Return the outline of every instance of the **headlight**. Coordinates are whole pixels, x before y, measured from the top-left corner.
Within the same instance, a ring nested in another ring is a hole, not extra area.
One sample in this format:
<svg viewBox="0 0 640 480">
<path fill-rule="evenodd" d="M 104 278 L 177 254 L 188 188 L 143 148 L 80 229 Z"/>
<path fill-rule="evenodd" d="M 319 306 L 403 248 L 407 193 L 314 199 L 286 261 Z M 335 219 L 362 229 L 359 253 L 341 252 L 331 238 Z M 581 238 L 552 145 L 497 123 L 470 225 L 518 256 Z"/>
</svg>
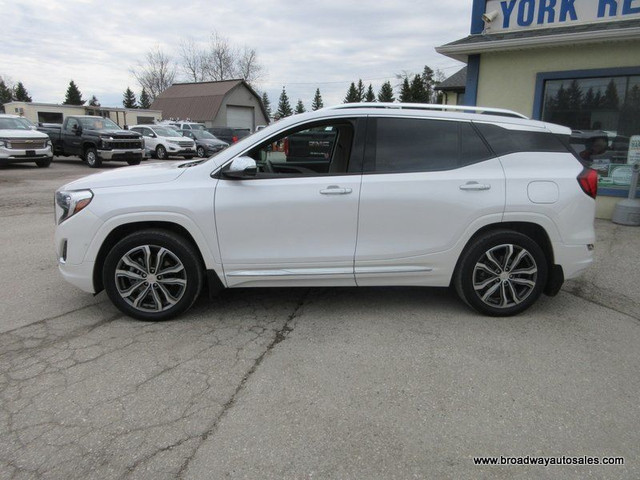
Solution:
<svg viewBox="0 0 640 480">
<path fill-rule="evenodd" d="M 52 146 L 51 140 L 49 139 L 50 140 L 46 140 L 45 144 L 45 148 L 51 146 Z"/>
<path fill-rule="evenodd" d="M 78 191 L 58 191 L 55 195 L 55 215 L 56 223 L 59 224 L 79 212 L 87 206 L 88 206 L 94 196 L 91 190 L 80 190 Z"/>
<path fill-rule="evenodd" d="M 0 139 L 0 147 L 7 147 L 7 142 L 8 144 L 7 140 L 4 140 Z"/>
</svg>

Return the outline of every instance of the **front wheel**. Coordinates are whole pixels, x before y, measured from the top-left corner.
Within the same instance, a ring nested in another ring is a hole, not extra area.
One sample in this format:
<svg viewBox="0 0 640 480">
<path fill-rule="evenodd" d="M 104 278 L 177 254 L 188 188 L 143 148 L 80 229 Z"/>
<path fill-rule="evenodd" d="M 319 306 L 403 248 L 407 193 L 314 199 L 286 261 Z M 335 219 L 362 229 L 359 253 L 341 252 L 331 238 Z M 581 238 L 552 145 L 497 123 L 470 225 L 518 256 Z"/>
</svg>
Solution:
<svg viewBox="0 0 640 480">
<path fill-rule="evenodd" d="M 510 316 L 518 314 L 530 307 L 540 296 L 546 284 L 548 275 L 547 259 L 542 249 L 529 237 L 518 232 L 502 230 L 488 233 L 476 239 L 463 254 L 454 277 L 454 285 L 460 297 L 469 305 L 481 313 L 493 316 Z"/>
<path fill-rule="evenodd" d="M 156 148 L 156 156 L 159 160 L 163 160 L 168 158 L 167 152 L 165 147 L 161 145 L 158 145 Z"/>
<path fill-rule="evenodd" d="M 118 309 L 129 316 L 146 321 L 160 321 L 167 320 L 185 311 L 193 304 L 201 289 L 203 282 L 203 271 L 198 253 L 194 247 L 181 236 L 165 230 L 145 230 L 127 235 L 113 247 L 106 257 L 103 268 L 103 283 L 108 296 Z"/>
<path fill-rule="evenodd" d="M 85 160 L 89 167 L 94 168 L 99 168 L 102 164 L 102 160 L 98 157 L 96 148 L 90 147 L 85 152 Z"/>
<path fill-rule="evenodd" d="M 197 148 L 197 156 L 201 158 L 204 158 L 206 154 L 204 147 L 200 146 L 198 147 Z"/>
<path fill-rule="evenodd" d="M 35 162 L 38 168 L 47 168 L 51 165 L 53 158 L 51 157 L 47 157 L 49 158 L 39 160 L 35 160 L 37 161 Z"/>
</svg>

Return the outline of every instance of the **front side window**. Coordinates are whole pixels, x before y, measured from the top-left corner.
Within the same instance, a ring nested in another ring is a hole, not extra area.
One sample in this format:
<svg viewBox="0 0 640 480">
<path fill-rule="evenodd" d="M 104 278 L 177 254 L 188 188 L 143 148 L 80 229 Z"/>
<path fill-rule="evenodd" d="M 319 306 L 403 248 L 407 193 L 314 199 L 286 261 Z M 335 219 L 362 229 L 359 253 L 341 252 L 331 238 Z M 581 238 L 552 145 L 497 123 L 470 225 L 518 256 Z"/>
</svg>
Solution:
<svg viewBox="0 0 640 480">
<path fill-rule="evenodd" d="M 471 124 L 462 122 L 426 119 L 398 118 L 378 118 L 372 132 L 375 132 L 375 139 L 368 140 L 368 148 L 374 151 L 367 154 L 369 160 L 366 171 L 381 173 L 422 172 L 448 170 L 485 160 L 492 157 L 490 152 Z"/>
<path fill-rule="evenodd" d="M 353 120 L 340 120 L 336 122 L 325 122 L 312 124 L 297 128 L 271 138 L 249 151 L 247 155 L 256 160 L 259 168 L 258 177 L 335 175 L 361 171 L 361 163 L 357 161 L 352 161 L 357 122 Z"/>
<path fill-rule="evenodd" d="M 620 76 L 551 80 L 545 81 L 542 120 L 567 126 L 573 130 L 570 141 L 571 146 L 582 161 L 598 171 L 600 187 L 628 190 L 632 174 L 631 165 L 639 149 L 633 145 L 640 145 L 640 75 L 624 75 Z"/>
</svg>

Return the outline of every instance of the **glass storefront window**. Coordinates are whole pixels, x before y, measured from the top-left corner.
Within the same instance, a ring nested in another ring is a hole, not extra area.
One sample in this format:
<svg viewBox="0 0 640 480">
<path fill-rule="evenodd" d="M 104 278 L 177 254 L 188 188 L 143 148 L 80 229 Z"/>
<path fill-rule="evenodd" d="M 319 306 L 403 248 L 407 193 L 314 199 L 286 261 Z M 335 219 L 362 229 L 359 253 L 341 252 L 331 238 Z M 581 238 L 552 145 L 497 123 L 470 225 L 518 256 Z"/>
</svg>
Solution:
<svg viewBox="0 0 640 480">
<path fill-rule="evenodd" d="M 631 177 L 631 165 L 638 156 L 638 145 L 640 145 L 640 76 L 614 76 L 610 77 L 551 80 L 545 82 L 543 111 L 542 120 L 567 126 L 572 129 L 571 144 L 578 155 L 599 173 L 599 187 L 628 190 Z"/>
</svg>

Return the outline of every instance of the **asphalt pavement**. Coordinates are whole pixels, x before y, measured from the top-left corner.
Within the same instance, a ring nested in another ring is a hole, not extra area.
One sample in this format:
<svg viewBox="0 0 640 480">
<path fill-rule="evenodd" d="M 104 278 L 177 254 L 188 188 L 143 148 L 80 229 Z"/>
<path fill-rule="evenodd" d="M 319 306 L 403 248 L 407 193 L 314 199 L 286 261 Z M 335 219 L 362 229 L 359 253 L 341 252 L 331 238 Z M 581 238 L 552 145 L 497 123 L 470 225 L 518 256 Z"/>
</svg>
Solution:
<svg viewBox="0 0 640 480">
<path fill-rule="evenodd" d="M 640 229 L 597 221 L 596 265 L 579 280 L 567 282 L 558 297 L 543 299 L 519 317 L 504 319 L 482 317 L 471 311 L 447 289 L 402 288 L 268 289 L 229 290 L 213 301 L 203 298 L 181 319 L 157 324 L 134 321 L 120 314 L 101 293 L 94 298 L 63 282 L 57 273 L 53 241 L 53 190 L 69 180 L 94 172 L 76 160 L 56 161 L 49 170 L 22 166 L 0 168 L 0 242 L 3 254 L 0 278 L 0 479 L 205 479 L 234 478 L 267 479 L 333 478 L 346 479 L 406 478 L 469 479 L 625 479 L 640 478 L 640 353 Z M 474 456 L 519 457 L 622 457 L 624 465 L 477 466 Z"/>
</svg>

